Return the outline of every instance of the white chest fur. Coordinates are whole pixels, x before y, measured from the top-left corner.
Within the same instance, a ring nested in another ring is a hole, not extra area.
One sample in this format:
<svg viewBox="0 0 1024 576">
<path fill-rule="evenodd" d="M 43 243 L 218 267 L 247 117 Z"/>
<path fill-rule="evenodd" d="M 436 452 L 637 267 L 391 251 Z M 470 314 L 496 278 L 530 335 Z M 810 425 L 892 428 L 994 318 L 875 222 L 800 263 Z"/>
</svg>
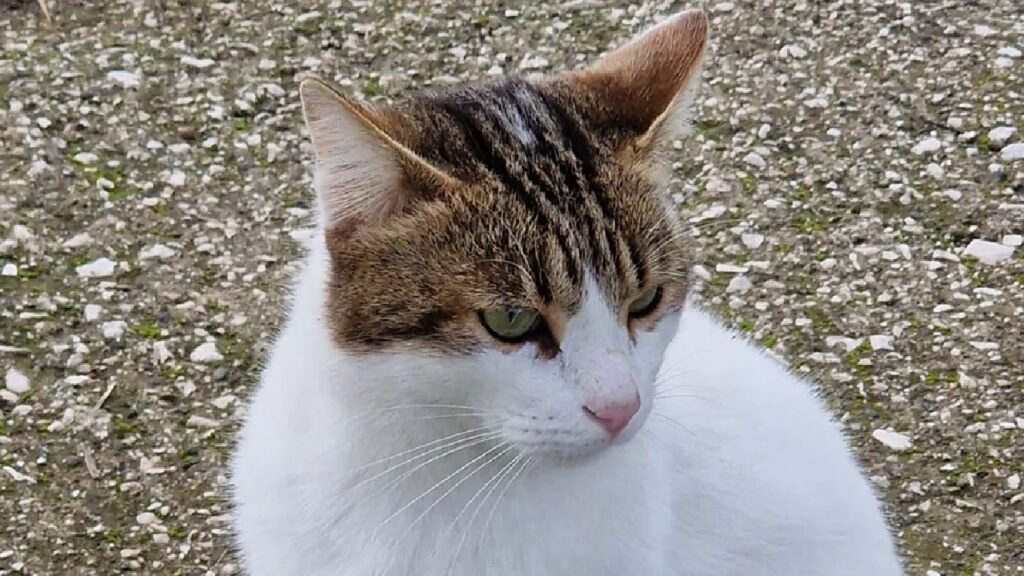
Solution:
<svg viewBox="0 0 1024 576">
<path fill-rule="evenodd" d="M 431 428 L 393 407 L 373 414 L 374 405 L 354 404 L 345 391 L 364 376 L 333 348 L 318 315 L 325 271 L 322 256 L 314 253 L 298 287 L 297 305 L 272 354 L 244 429 L 233 469 L 238 540 L 249 571 L 252 575 L 383 576 L 522 576 L 719 575 L 754 576 L 799 574 L 897 576 L 901 569 L 875 498 L 849 453 L 843 438 L 809 387 L 696 309 L 684 313 L 680 332 L 668 349 L 659 386 L 664 390 L 642 430 L 631 440 L 569 464 L 521 459 L 512 468 L 501 468 L 512 454 L 483 444 L 423 465 L 397 483 L 413 465 L 373 478 L 403 459 L 379 460 L 457 432 L 457 418 L 434 420 Z"/>
</svg>

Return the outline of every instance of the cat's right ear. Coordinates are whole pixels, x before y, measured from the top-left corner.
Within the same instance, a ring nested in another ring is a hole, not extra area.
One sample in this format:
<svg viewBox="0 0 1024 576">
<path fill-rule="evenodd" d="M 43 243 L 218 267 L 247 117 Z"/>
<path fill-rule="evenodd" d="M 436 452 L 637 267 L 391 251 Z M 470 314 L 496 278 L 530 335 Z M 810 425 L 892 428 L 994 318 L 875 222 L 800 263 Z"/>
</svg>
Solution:
<svg viewBox="0 0 1024 576">
<path fill-rule="evenodd" d="M 310 77 L 303 80 L 299 88 L 305 121 L 316 155 L 314 182 L 326 228 L 335 237 L 350 238 L 367 227 L 382 223 L 405 208 L 426 188 L 450 184 L 450 177 L 428 163 L 401 143 L 396 137 L 401 128 L 384 111 L 355 101 L 341 94 L 320 79 Z"/>
</svg>

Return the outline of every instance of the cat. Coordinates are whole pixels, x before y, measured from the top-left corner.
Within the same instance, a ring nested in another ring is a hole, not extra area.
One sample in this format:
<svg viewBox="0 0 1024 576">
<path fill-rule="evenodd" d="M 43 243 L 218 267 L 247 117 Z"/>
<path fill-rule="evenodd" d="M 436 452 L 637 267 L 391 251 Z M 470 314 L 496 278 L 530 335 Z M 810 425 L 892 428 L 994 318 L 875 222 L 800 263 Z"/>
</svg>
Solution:
<svg viewBox="0 0 1024 576">
<path fill-rule="evenodd" d="M 303 110 L 316 158 L 314 182 L 322 222 L 296 286 L 289 317 L 274 345 L 246 419 L 232 465 L 235 533 L 244 564 L 253 576 L 290 575 L 317 576 L 898 576 L 902 566 L 878 502 L 828 411 L 809 385 L 689 302 L 691 259 L 680 220 L 668 194 L 670 143 L 685 134 L 705 51 L 709 23 L 701 11 L 685 11 L 656 25 L 584 69 L 541 78 L 511 78 L 415 95 L 391 105 L 373 105 L 348 98 L 313 77 L 299 83 Z"/>
</svg>

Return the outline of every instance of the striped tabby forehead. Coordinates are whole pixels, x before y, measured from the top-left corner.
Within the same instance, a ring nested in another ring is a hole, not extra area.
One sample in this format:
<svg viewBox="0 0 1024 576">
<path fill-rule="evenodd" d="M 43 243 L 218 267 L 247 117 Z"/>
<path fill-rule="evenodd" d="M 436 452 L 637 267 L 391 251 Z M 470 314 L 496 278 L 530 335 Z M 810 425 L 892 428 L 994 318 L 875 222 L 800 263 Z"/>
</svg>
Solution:
<svg viewBox="0 0 1024 576">
<path fill-rule="evenodd" d="M 608 305 L 618 314 L 641 290 L 662 285 L 668 306 L 680 306 L 686 290 L 687 254 L 663 189 L 666 184 L 623 156 L 621 142 L 639 135 L 628 126 L 606 126 L 594 121 L 588 94 L 565 82 L 532 83 L 519 78 L 501 82 L 414 97 L 389 108 L 390 131 L 416 155 L 459 181 L 458 186 L 411 183 L 421 200 L 391 220 L 355 238 L 330 242 L 334 268 L 329 307 L 337 339 L 346 348 L 366 349 L 397 343 L 439 350 L 467 350 L 490 342 L 476 320 L 477 310 L 508 304 L 541 309 L 556 336 L 581 304 L 589 277 L 594 279 Z"/>
</svg>

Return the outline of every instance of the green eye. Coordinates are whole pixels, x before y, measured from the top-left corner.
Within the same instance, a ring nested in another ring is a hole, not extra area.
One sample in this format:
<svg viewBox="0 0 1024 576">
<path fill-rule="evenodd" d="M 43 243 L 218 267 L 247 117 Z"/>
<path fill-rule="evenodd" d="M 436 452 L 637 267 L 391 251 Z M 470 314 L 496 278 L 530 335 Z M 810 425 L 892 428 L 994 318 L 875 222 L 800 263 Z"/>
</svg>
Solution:
<svg viewBox="0 0 1024 576">
<path fill-rule="evenodd" d="M 502 307 L 485 310 L 480 312 L 480 319 L 485 328 L 498 339 L 508 341 L 518 341 L 523 339 L 531 333 L 538 324 L 539 314 L 535 309 L 515 307 Z"/>
<path fill-rule="evenodd" d="M 661 296 L 661 290 L 660 286 L 654 286 L 644 292 L 630 304 L 629 309 L 630 316 L 636 318 L 645 316 L 654 311 L 660 302 Z"/>
</svg>

